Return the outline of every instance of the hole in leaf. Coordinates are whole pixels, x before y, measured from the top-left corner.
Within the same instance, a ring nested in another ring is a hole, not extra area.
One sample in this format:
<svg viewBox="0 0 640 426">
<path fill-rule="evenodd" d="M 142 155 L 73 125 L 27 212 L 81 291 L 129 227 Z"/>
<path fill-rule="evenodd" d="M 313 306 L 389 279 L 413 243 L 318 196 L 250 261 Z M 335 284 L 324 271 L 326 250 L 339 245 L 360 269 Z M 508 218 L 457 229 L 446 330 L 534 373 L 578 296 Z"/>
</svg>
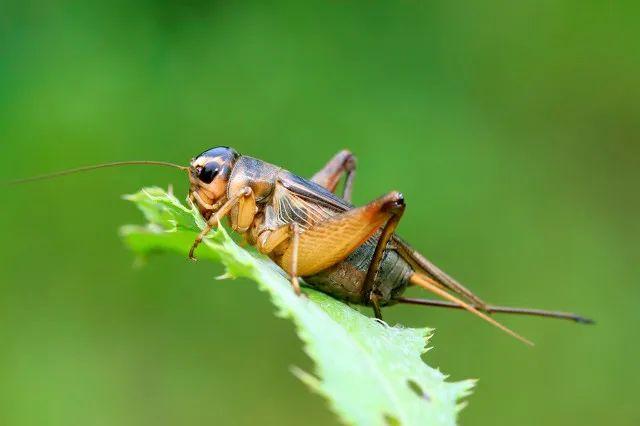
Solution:
<svg viewBox="0 0 640 426">
<path fill-rule="evenodd" d="M 387 425 L 390 426 L 401 426 L 401 424 L 399 420 L 395 417 L 391 415 L 387 414 L 384 414 L 384 419 Z"/>
<path fill-rule="evenodd" d="M 413 380 L 408 380 L 407 383 L 410 389 L 419 397 L 427 401 L 430 401 L 430 398 L 427 393 L 423 391 L 419 384 Z"/>
</svg>

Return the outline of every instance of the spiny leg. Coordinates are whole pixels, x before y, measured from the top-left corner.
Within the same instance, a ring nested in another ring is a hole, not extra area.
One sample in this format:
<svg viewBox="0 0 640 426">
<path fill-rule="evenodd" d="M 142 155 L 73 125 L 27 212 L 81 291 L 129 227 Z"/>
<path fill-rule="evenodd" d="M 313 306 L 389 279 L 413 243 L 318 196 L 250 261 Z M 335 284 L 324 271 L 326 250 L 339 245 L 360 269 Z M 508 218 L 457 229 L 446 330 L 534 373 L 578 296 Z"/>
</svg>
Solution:
<svg viewBox="0 0 640 426">
<path fill-rule="evenodd" d="M 343 150 L 338 153 L 318 172 L 311 178 L 312 181 L 322 186 L 332 192 L 335 192 L 336 187 L 342 176 L 346 173 L 345 183 L 343 193 L 343 199 L 350 203 L 352 195 L 353 182 L 355 178 L 356 159 L 351 152 L 347 150 Z"/>
<path fill-rule="evenodd" d="M 405 205 L 403 196 L 399 193 L 392 193 L 392 195 L 383 206 L 382 209 L 390 214 L 390 216 L 383 228 L 379 238 L 364 281 L 363 294 L 368 296 L 370 302 L 373 308 L 376 318 L 382 319 L 381 309 L 379 302 L 380 296 L 374 287 L 375 282 L 387 244 L 393 235 L 396 228 L 405 210 Z"/>
<path fill-rule="evenodd" d="M 238 203 L 241 198 L 249 196 L 252 192 L 251 187 L 245 187 L 221 206 L 218 211 L 210 217 L 205 226 L 195 240 L 189 252 L 189 259 L 196 260 L 194 254 L 196 249 L 207 234 L 211 231 L 213 227 L 217 227 L 221 219 L 228 214 L 231 209 Z"/>
<path fill-rule="evenodd" d="M 471 305 L 454 296 L 442 289 L 438 283 L 432 279 L 424 275 L 414 273 L 410 278 L 410 282 L 423 288 L 433 293 L 458 305 L 477 316 L 519 340 L 533 347 L 533 343 L 482 312 L 481 312 Z"/>
</svg>

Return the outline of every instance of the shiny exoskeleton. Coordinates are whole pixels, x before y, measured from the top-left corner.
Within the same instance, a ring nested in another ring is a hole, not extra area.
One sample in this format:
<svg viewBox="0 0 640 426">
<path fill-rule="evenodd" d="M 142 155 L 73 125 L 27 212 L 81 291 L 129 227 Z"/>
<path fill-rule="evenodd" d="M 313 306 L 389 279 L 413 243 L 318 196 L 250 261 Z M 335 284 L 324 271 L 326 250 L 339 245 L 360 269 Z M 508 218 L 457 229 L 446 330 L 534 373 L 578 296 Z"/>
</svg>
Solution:
<svg viewBox="0 0 640 426">
<path fill-rule="evenodd" d="M 331 219 L 355 209 L 350 203 L 319 184 L 323 175 L 313 180 L 304 179 L 286 170 L 258 159 L 240 155 L 230 148 L 222 147 L 206 151 L 193 160 L 191 170 L 191 197 L 207 220 L 236 194 L 250 187 L 250 193 L 231 207 L 227 215 L 231 228 L 243 235 L 247 242 L 266 254 L 287 272 L 291 272 L 292 224 L 298 225 L 302 242 L 306 233 L 326 227 Z M 332 234 L 326 231 L 323 238 L 310 240 L 311 247 L 300 247 L 297 272 L 310 285 L 337 298 L 355 303 L 370 304 L 370 295 L 372 291 L 378 296 L 380 305 L 385 305 L 402 293 L 409 283 L 409 278 L 414 271 L 409 263 L 402 258 L 393 239 L 386 244 L 375 279 L 370 287 L 366 287 L 366 277 L 381 234 L 380 228 L 391 213 L 374 214 L 379 211 L 405 208 L 401 194 L 393 193 L 375 202 L 367 217 L 374 216 L 373 221 L 366 229 L 357 230 L 355 235 L 345 228 Z M 332 181 L 336 181 L 334 173 L 349 172 L 348 165 L 354 160 L 348 152 L 342 152 L 329 165 Z M 328 259 L 318 259 L 319 250 L 329 254 Z M 273 239 L 274 233 L 286 237 Z"/>
</svg>

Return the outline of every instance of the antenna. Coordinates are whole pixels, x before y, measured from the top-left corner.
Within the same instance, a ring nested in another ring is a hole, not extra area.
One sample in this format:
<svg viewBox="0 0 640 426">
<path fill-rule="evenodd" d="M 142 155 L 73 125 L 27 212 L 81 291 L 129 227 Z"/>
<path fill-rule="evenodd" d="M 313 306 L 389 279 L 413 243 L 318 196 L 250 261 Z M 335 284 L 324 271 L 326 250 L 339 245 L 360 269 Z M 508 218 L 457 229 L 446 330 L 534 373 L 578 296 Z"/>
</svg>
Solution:
<svg viewBox="0 0 640 426">
<path fill-rule="evenodd" d="M 131 165 L 153 165 L 177 168 L 184 171 L 189 171 L 188 167 L 183 166 L 168 162 L 156 161 L 124 161 L 120 162 L 105 163 L 94 165 L 75 168 L 38 176 L 15 180 L 7 182 L 8 185 L 16 185 L 30 183 L 36 181 L 52 179 L 72 174 L 85 172 L 99 169 Z"/>
</svg>

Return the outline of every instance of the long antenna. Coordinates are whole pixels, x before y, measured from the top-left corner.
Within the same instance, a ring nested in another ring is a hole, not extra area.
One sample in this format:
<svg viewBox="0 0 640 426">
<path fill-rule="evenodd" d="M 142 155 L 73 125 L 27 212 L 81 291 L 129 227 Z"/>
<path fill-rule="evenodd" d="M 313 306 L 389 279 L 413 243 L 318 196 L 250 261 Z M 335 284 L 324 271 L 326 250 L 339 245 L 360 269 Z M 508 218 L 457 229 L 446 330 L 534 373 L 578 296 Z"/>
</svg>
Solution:
<svg viewBox="0 0 640 426">
<path fill-rule="evenodd" d="M 569 320 L 584 324 L 595 324 L 593 320 L 576 314 L 557 311 L 550 311 L 537 309 L 487 305 L 481 309 L 488 313 L 499 313 L 536 316 Z M 419 298 L 399 297 L 394 299 L 397 303 L 439 307 L 458 309 L 465 309 L 458 304 L 451 302 L 436 300 L 423 299 Z"/>
<path fill-rule="evenodd" d="M 95 170 L 98 169 L 122 166 L 131 165 L 153 165 L 177 168 L 181 170 L 189 170 L 188 167 L 183 166 L 168 162 L 156 161 L 123 161 L 121 162 L 116 162 L 80 167 L 47 174 L 7 182 L 8 185 L 15 185 L 29 183 L 31 182 L 56 178 L 72 174 Z"/>
</svg>

